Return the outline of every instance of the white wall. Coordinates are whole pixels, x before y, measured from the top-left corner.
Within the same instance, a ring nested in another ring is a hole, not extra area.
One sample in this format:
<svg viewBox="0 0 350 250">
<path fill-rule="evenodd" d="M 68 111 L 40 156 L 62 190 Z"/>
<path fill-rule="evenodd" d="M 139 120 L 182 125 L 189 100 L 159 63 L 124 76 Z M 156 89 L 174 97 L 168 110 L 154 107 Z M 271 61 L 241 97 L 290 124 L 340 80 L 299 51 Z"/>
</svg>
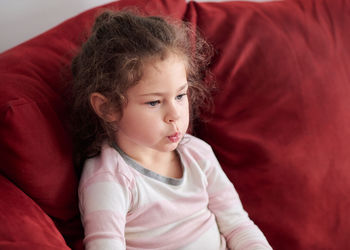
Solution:
<svg viewBox="0 0 350 250">
<path fill-rule="evenodd" d="M 0 44 L 0 53 L 43 32 L 71 17 L 83 11 L 112 1 L 113 0 L 0 0 L 0 29 L 1 33 Z"/>
<path fill-rule="evenodd" d="M 85 10 L 114 1 L 112 0 L 0 0 L 0 29 L 1 33 L 0 40 L 0 53 L 41 33 L 47 30 L 69 18 Z M 195 0 L 204 2 L 213 1 L 228 1 L 226 0 Z M 242 0 L 245 1 L 254 1 L 259 2 L 268 1 L 270 0 Z"/>
</svg>

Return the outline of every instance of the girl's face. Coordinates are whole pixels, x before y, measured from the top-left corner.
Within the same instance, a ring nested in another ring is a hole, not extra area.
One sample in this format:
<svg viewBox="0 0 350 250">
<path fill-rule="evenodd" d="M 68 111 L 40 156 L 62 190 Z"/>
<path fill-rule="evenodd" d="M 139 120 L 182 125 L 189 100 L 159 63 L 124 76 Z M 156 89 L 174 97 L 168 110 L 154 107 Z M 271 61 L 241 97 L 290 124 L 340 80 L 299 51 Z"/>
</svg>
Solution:
<svg viewBox="0 0 350 250">
<path fill-rule="evenodd" d="M 118 122 L 118 129 L 116 133 L 116 143 L 126 152 L 144 152 L 151 149 L 162 152 L 169 152 L 174 150 L 177 146 L 186 132 L 189 124 L 189 106 L 187 94 L 188 88 L 185 65 L 184 60 L 175 55 L 169 55 L 165 60 L 151 60 L 147 63 L 143 71 L 143 76 L 138 84 L 128 89 L 126 94 L 128 102 L 124 108 L 122 117 Z"/>
</svg>

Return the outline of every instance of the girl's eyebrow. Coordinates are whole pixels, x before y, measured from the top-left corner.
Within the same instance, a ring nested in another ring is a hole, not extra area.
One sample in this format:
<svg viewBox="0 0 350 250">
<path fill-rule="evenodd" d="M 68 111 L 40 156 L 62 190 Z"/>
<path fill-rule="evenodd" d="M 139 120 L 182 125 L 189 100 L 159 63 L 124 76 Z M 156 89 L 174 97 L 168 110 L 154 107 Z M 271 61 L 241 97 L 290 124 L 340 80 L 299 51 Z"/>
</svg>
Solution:
<svg viewBox="0 0 350 250">
<path fill-rule="evenodd" d="M 153 92 L 155 93 L 150 93 L 142 94 L 139 96 L 161 96 L 165 93 L 157 92 Z M 177 92 L 179 92 L 185 89 L 188 85 L 187 81 L 185 84 L 178 88 Z"/>
</svg>

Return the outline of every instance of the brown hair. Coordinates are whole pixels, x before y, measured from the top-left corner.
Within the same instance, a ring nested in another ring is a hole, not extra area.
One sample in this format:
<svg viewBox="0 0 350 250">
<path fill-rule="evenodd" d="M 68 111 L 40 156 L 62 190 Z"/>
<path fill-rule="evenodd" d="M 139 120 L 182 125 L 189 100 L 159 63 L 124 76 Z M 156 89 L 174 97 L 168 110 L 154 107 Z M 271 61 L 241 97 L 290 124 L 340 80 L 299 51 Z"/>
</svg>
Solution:
<svg viewBox="0 0 350 250">
<path fill-rule="evenodd" d="M 105 11 L 97 17 L 90 36 L 82 46 L 80 51 L 72 61 L 73 84 L 72 91 L 73 104 L 72 111 L 73 125 L 78 161 L 81 165 L 83 158 L 94 156 L 99 153 L 102 142 L 107 139 L 111 140 L 113 132 L 108 123 L 97 116 L 91 107 L 89 99 L 91 94 L 95 92 L 102 93 L 122 116 L 123 106 L 126 102 L 126 91 L 132 86 L 138 83 L 142 76 L 143 63 L 147 59 L 155 57 L 161 59 L 174 52 L 184 58 L 186 62 L 187 78 L 189 85 L 189 96 L 191 108 L 191 118 L 196 117 L 200 106 L 208 103 L 208 84 L 205 84 L 208 65 L 212 56 L 212 47 L 187 23 L 154 16 L 145 17 L 130 11 L 115 12 L 111 11 Z"/>
</svg>

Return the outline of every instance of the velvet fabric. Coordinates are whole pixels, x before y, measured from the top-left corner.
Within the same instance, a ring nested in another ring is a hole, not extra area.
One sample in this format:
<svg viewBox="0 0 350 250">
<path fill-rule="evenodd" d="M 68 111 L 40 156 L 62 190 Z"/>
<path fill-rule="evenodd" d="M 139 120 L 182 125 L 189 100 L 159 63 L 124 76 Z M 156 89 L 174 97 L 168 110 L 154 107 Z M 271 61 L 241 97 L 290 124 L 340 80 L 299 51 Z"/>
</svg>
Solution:
<svg viewBox="0 0 350 250">
<path fill-rule="evenodd" d="M 49 217 L 37 204 L 12 183 L 2 175 L 0 175 L 0 195 L 1 199 L 0 214 L 1 227 L 0 228 L 0 249 L 50 249 L 55 250 L 62 249 L 69 249 L 64 240 L 62 235 L 60 234 L 52 220 Z"/>
<path fill-rule="evenodd" d="M 202 3 L 167 0 L 122 0 L 87 11 L 16 47 L 0 54 L 0 174 L 0 249 L 82 249 L 82 231 L 77 204 L 77 194 L 78 177 L 73 166 L 71 137 L 67 123 L 67 108 L 70 81 L 69 64 L 81 43 L 86 39 L 95 16 L 105 8 L 120 9 L 129 6 L 136 6 L 140 11 L 150 15 L 167 15 L 189 21 L 203 33 L 216 50 L 213 62 L 210 66 L 217 83 L 214 99 L 215 108 L 212 113 L 204 113 L 192 132 L 211 144 L 224 170 L 237 189 L 245 208 L 255 222 L 262 230 L 274 249 L 348 249 L 349 242 L 350 221 L 347 216 L 350 200 L 347 194 L 350 189 L 350 109 L 350 31 L 350 0 L 289 0 L 260 3 L 250 2 L 224 2 Z"/>
<path fill-rule="evenodd" d="M 350 1 L 281 1 L 262 3 L 190 3 L 189 10 L 190 20 L 200 28 L 217 50 L 217 56 L 211 68 L 217 80 L 217 95 L 215 99 L 215 112 L 208 117 L 209 123 L 197 130 L 197 135 L 213 146 L 224 169 L 238 190 L 244 205 L 254 220 L 266 234 L 274 249 L 347 249 L 350 245 L 350 221 L 347 217 L 347 212 L 350 206 L 350 199 L 347 194 L 350 189 L 350 107 L 350 33 L 348 27 L 350 20 Z"/>
</svg>

